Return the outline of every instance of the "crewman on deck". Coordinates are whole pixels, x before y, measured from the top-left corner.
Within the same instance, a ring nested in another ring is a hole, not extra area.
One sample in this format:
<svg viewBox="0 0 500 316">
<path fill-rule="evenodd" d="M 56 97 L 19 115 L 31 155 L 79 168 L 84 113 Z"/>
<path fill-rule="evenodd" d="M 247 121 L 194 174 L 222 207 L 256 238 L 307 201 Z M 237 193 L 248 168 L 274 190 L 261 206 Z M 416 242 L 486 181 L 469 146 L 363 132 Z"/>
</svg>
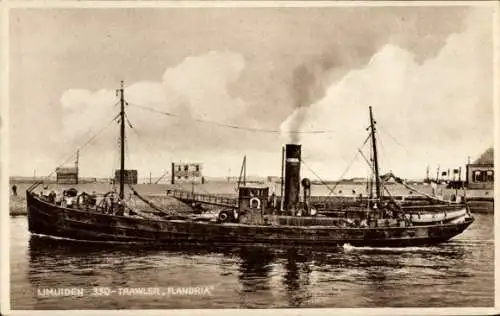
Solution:
<svg viewBox="0 0 500 316">
<path fill-rule="evenodd" d="M 63 198 L 63 203 L 64 207 L 73 208 L 75 201 L 75 197 L 70 196 L 67 192 L 66 194 Z"/>
<path fill-rule="evenodd" d="M 48 186 L 44 186 L 41 192 L 40 193 L 41 197 L 43 198 L 47 197 L 48 193 L 47 190 L 48 192 Z"/>
<path fill-rule="evenodd" d="M 58 205 L 61 205 L 63 201 L 63 197 L 61 193 L 60 195 L 60 192 L 54 192 L 56 193 L 55 198 L 55 199 L 54 203 Z"/>
<path fill-rule="evenodd" d="M 437 192 L 437 183 L 433 181 L 431 181 L 432 195 L 435 196 L 436 196 Z"/>
<path fill-rule="evenodd" d="M 12 190 L 13 196 L 17 196 L 17 188 L 16 184 L 13 184 L 12 186 Z"/>
<path fill-rule="evenodd" d="M 48 201 L 51 203 L 55 203 L 56 196 L 56 192 L 54 190 L 50 190 L 52 191 L 48 194 Z"/>
<path fill-rule="evenodd" d="M 268 203 L 272 205 L 274 209 L 275 207 L 276 209 L 276 202 L 277 204 L 276 195 L 273 191 L 269 199 Z"/>
<path fill-rule="evenodd" d="M 360 227 L 363 228 L 369 227 L 368 226 L 367 219 L 365 218 L 366 219 L 362 219 L 360 223 Z"/>
<path fill-rule="evenodd" d="M 91 195 L 89 197 L 89 206 L 93 206 L 92 207 L 96 205 L 97 199 L 97 195 L 95 191 L 93 191 Z"/>
</svg>

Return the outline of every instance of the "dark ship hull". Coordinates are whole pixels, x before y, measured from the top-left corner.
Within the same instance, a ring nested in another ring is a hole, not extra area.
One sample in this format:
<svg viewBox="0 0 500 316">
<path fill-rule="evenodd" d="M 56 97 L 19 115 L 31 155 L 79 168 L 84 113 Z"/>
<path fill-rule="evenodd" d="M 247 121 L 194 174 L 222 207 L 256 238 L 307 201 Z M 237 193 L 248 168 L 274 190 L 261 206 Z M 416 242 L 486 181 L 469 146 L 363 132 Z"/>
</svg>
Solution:
<svg viewBox="0 0 500 316">
<path fill-rule="evenodd" d="M 465 218 L 461 223 L 435 224 L 423 226 L 392 227 L 369 227 L 365 228 L 353 227 L 319 226 L 287 225 L 254 225 L 234 223 L 199 222 L 188 220 L 156 220 L 104 214 L 89 210 L 65 208 L 46 202 L 28 190 L 27 198 L 29 229 L 31 233 L 84 241 L 139 243 L 163 245 L 187 242 L 191 243 L 224 244 L 285 244 L 333 246 L 347 244 L 354 246 L 395 247 L 429 245 L 444 242 L 461 233 L 474 221 L 472 217 Z"/>
</svg>

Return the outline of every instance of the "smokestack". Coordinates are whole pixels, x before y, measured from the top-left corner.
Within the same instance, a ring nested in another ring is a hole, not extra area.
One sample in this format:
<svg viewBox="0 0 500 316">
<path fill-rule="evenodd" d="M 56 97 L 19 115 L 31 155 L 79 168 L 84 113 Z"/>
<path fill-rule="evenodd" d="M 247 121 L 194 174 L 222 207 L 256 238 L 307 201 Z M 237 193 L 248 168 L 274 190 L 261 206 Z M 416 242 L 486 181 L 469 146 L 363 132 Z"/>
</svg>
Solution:
<svg viewBox="0 0 500 316">
<path fill-rule="evenodd" d="M 301 149 L 301 145 L 291 144 L 287 144 L 285 151 L 285 187 L 284 204 L 286 211 L 293 211 L 296 207 L 299 201 L 300 187 L 300 171 Z"/>
</svg>

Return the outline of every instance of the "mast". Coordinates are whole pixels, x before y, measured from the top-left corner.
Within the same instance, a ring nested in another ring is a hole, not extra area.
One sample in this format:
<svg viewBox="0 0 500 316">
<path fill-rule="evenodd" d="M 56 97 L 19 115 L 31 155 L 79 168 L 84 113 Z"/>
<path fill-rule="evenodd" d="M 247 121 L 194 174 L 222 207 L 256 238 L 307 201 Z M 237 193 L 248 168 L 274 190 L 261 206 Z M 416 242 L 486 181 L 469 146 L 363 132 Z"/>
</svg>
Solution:
<svg viewBox="0 0 500 316">
<path fill-rule="evenodd" d="M 246 186 L 246 155 L 244 156 L 243 165 L 244 169 L 243 170 L 244 174 L 243 172 L 243 185 Z"/>
<path fill-rule="evenodd" d="M 75 163 L 76 179 L 76 184 L 78 184 L 79 180 L 79 150 L 77 150 L 76 155 Z"/>
<path fill-rule="evenodd" d="M 75 167 L 76 168 L 78 168 L 79 162 L 79 150 L 76 151 Z"/>
<path fill-rule="evenodd" d="M 378 159 L 377 154 L 376 139 L 376 135 L 375 122 L 373 118 L 372 108 L 370 105 L 369 109 L 370 115 L 370 122 L 371 134 L 373 151 L 374 165 L 375 176 L 376 192 L 376 197 L 378 200 L 381 196 L 380 184 L 379 173 Z"/>
<path fill-rule="evenodd" d="M 244 155 L 241 168 L 239 177 L 238 182 L 238 190 L 241 185 L 243 182 L 243 186 L 246 186 L 246 155 Z"/>
<path fill-rule="evenodd" d="M 283 145 L 282 149 L 281 166 L 281 170 L 280 189 L 280 209 L 281 213 L 283 211 L 284 201 L 284 168 L 285 152 L 285 148 Z"/>
<path fill-rule="evenodd" d="M 121 81 L 121 86 L 119 90 L 120 96 L 120 147 L 121 151 L 120 156 L 120 181 L 119 196 L 120 200 L 124 200 L 124 181 L 125 159 L 125 112 L 124 89 L 124 83 L 125 82 Z"/>
</svg>

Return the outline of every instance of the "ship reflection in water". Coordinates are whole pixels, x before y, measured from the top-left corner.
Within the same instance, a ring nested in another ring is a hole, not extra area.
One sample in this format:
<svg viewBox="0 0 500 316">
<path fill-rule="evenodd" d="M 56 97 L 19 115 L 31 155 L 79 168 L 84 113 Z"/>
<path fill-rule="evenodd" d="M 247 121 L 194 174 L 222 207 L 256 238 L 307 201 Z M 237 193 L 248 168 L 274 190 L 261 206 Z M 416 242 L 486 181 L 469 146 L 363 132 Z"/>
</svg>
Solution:
<svg viewBox="0 0 500 316">
<path fill-rule="evenodd" d="M 302 248 L 273 248 L 261 246 L 196 248 L 180 245 L 159 249 L 148 249 L 140 246 L 84 243 L 29 235 L 23 228 L 26 224 L 26 218 L 11 218 L 11 309 L 112 309 L 221 308 L 344 307 L 422 307 L 426 306 L 447 307 L 493 307 L 493 228 L 491 215 L 477 215 L 478 222 L 459 238 L 438 246 L 406 248 L 359 248 L 346 246 L 332 249 Z M 65 295 L 54 291 L 58 289 L 84 290 L 83 295 Z M 140 292 L 130 293 L 130 289 L 145 288 Z"/>
</svg>

